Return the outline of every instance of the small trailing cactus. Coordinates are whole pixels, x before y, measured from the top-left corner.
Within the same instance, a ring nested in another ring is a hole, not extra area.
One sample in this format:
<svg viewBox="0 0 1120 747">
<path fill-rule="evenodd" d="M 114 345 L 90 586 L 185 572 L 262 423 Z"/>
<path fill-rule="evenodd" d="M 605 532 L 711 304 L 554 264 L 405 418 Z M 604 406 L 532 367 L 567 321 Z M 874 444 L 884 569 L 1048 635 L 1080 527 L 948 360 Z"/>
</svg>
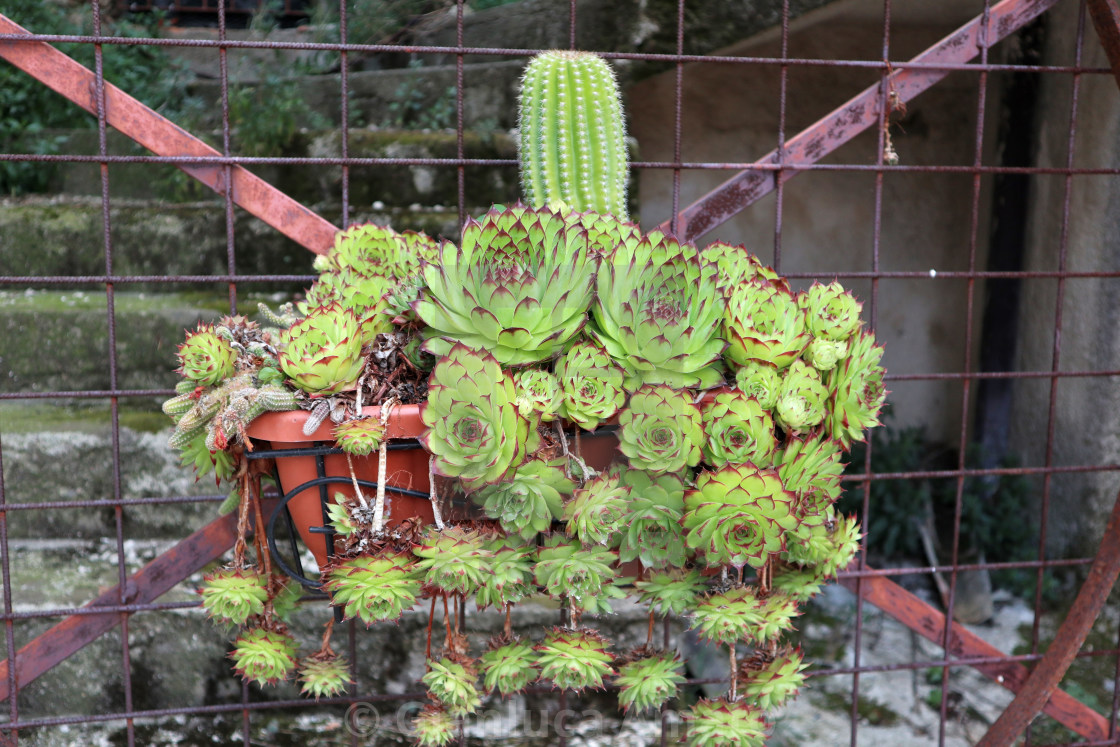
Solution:
<svg viewBox="0 0 1120 747">
<path fill-rule="evenodd" d="M 617 84 L 609 65 L 591 52 L 553 51 L 540 54 L 529 63 L 523 76 L 519 104 L 519 157 L 523 190 L 530 204 L 537 207 L 562 201 L 575 210 L 609 214 L 626 221 L 627 157 L 622 109 Z"/>
</svg>

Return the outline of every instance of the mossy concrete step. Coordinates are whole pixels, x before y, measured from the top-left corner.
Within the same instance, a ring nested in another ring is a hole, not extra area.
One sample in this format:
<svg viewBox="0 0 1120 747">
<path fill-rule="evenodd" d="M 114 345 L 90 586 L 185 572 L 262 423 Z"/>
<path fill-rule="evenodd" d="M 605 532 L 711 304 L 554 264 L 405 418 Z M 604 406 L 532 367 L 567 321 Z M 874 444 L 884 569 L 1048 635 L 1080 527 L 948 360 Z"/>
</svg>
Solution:
<svg viewBox="0 0 1120 747">
<path fill-rule="evenodd" d="M 452 63 L 426 67 L 349 72 L 347 81 L 351 124 L 389 128 L 400 123 L 449 128 L 456 127 L 455 91 L 457 76 L 456 65 Z M 525 65 L 524 60 L 501 60 L 469 65 L 463 72 L 463 124 L 467 130 L 508 130 L 516 126 L 519 81 Z M 299 96 L 316 119 L 337 126 L 341 120 L 341 76 L 337 74 L 293 77 L 285 83 L 296 88 Z M 213 128 L 221 125 L 221 89 L 219 80 L 201 80 L 191 85 L 190 93 L 203 101 L 202 123 Z M 307 127 L 316 124 L 306 118 L 298 124 Z"/>
<path fill-rule="evenodd" d="M 0 384 L 0 392 L 22 392 L 104 390 L 111 388 L 107 293 L 100 291 L 49 291 L 29 289 L 25 291 L 0 291 L 0 369 L 6 373 Z M 161 389 L 175 386 L 176 350 L 187 328 L 194 328 L 199 321 L 219 318 L 223 300 L 219 295 L 122 291 L 114 294 L 117 386 L 122 389 Z"/>
<path fill-rule="evenodd" d="M 458 204 L 457 169 L 449 166 L 359 165 L 350 167 L 349 198 L 353 210 L 369 210 L 375 202 L 395 208 Z M 172 202 L 209 199 L 224 227 L 224 202 L 170 164 L 129 163 L 109 165 L 109 190 L 112 198 L 158 198 Z M 452 131 L 387 130 L 356 128 L 349 130 L 348 153 L 352 158 L 451 159 L 458 157 L 457 135 Z M 251 164 L 249 170 L 301 202 L 319 209 L 333 221 L 337 216 L 342 196 L 342 166 Z M 519 193 L 517 168 L 513 166 L 472 166 L 465 169 L 465 183 L 469 205 L 485 205 L 513 200 Z M 71 163 L 54 166 L 51 182 L 53 193 L 100 196 L 103 190 L 98 163 Z M 297 132 L 280 156 L 338 158 L 343 154 L 340 130 Z M 516 145 L 508 133 L 488 131 L 464 134 L 463 156 L 472 159 L 516 159 Z M 61 151 L 88 156 L 99 153 L 96 130 L 51 131 L 51 136 L 62 139 Z M 107 151 L 113 155 L 148 155 L 147 151 L 120 133 L 111 132 Z M 232 152 L 236 155 L 248 151 L 235 127 Z M 194 132 L 220 149 L 221 135 L 211 132 Z"/>
<path fill-rule="evenodd" d="M 7 512 L 8 535 L 12 540 L 91 540 L 116 537 L 114 456 L 108 405 L 64 408 L 43 403 L 28 404 L 0 403 L 0 430 L 3 434 L 3 460 L 5 501 L 9 504 L 31 504 L 31 508 Z M 212 479 L 196 481 L 192 470 L 179 465 L 179 453 L 169 447 L 170 421 L 161 413 L 141 414 L 131 410 L 122 415 L 121 422 L 160 427 L 158 431 L 137 430 L 126 425 L 120 428 L 119 446 L 121 500 L 199 496 L 199 501 L 129 505 L 122 510 L 122 532 L 133 540 L 179 539 L 216 518 L 220 495 Z M 73 501 L 94 502 L 93 508 L 38 508 L 42 504 Z"/>
<path fill-rule="evenodd" d="M 228 273 L 228 264 L 224 205 L 213 202 L 173 204 L 158 201 L 112 199 L 110 215 L 114 275 L 211 275 Z M 99 276 L 106 272 L 101 200 L 90 197 L 0 199 L 0 275 L 27 276 Z M 234 238 L 237 274 L 312 275 L 312 254 L 271 227 L 239 210 L 235 211 Z M 372 203 L 364 208 L 351 210 L 350 222 L 374 222 L 401 230 L 422 230 L 434 236 L 456 236 L 458 216 L 454 208 L 394 208 Z M 297 290 L 304 284 L 255 284 L 242 288 L 246 291 Z M 181 287 L 162 284 L 132 284 L 121 290 L 177 290 Z M 337 225 L 340 219 L 337 209 L 319 211 Z M 216 283 L 209 286 L 215 297 L 225 295 L 225 286 Z"/>
</svg>

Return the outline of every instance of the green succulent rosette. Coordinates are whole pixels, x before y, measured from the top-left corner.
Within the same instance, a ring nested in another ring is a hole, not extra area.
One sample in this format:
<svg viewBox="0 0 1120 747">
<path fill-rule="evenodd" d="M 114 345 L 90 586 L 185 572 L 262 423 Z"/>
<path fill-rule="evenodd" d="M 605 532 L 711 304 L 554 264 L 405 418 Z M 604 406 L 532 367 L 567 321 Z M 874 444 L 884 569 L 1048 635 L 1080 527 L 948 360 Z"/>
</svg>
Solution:
<svg viewBox="0 0 1120 747">
<path fill-rule="evenodd" d="M 503 539 L 492 542 L 490 546 L 492 555 L 476 597 L 476 604 L 480 610 L 493 605 L 500 608 L 516 603 L 535 592 L 533 565 L 533 550 L 527 547 L 512 547 L 506 544 L 508 540 Z"/>
<path fill-rule="evenodd" d="M 860 549 L 861 534 L 859 525 L 854 517 L 836 516 L 832 509 L 828 509 L 819 523 L 815 522 L 799 527 L 782 558 L 787 562 L 811 568 L 820 580 L 832 577 L 851 562 Z"/>
<path fill-rule="evenodd" d="M 704 436 L 700 412 L 688 392 L 675 390 L 665 385 L 644 385 L 631 396 L 627 407 L 619 415 L 619 447 L 635 467 L 648 470 L 655 473 L 676 472 L 699 463 Z"/>
<path fill-rule="evenodd" d="M 420 437 L 422 444 L 434 457 L 434 469 L 441 475 L 458 478 L 468 490 L 499 482 L 515 469 L 540 444 L 537 430 L 517 411 L 515 386 L 492 355 L 457 344 L 434 367 L 429 379 L 428 397 L 421 409 L 421 417 L 427 429 Z"/>
<path fill-rule="evenodd" d="M 884 351 L 882 347 L 875 344 L 875 337 L 870 332 L 853 337 L 849 353 L 826 377 L 828 396 L 827 416 L 825 420 L 825 430 L 833 438 L 840 442 L 845 449 L 850 448 L 851 443 L 865 440 L 865 430 L 880 425 L 878 417 L 887 394 L 882 380 L 885 372 L 880 363 Z"/>
<path fill-rule="evenodd" d="M 306 292 L 306 300 L 297 305 L 301 312 L 306 314 L 318 308 L 332 304 L 352 311 L 359 321 L 362 341 L 369 344 L 378 334 L 392 331 L 392 315 L 387 298 L 398 282 L 394 278 L 383 275 L 362 276 L 351 270 L 347 269 L 334 273 L 321 275 Z"/>
<path fill-rule="evenodd" d="M 416 274 L 420 269 L 423 262 L 433 261 L 438 256 L 439 244 L 421 232 L 406 231 L 400 234 L 390 228 L 371 223 L 353 225 L 336 235 L 334 244 L 327 254 L 316 258 L 314 268 L 321 273 L 351 271 L 362 276 L 382 275 L 399 279 L 407 278 Z"/>
<path fill-rule="evenodd" d="M 862 535 L 859 524 L 854 516 L 839 516 L 830 537 L 833 551 L 825 562 L 818 564 L 818 570 L 827 577 L 833 577 L 839 571 L 847 567 L 853 560 L 859 551 Z"/>
<path fill-rule="evenodd" d="M 798 527 L 794 494 L 784 488 L 777 473 L 772 469 L 759 470 L 748 464 L 729 464 L 713 472 L 703 472 L 698 476 L 695 489 L 686 493 L 683 523 L 688 547 L 702 553 L 708 566 L 749 564 L 752 568 L 761 569 L 769 557 L 785 549 L 786 533 Z"/>
<path fill-rule="evenodd" d="M 475 502 L 481 504 L 489 517 L 499 521 L 504 531 L 528 540 L 538 533 L 548 530 L 553 520 L 559 520 L 562 516 L 563 496 L 571 493 L 574 489 L 574 482 L 564 474 L 562 459 L 548 461 L 531 459 L 516 468 L 515 472 L 502 482 L 484 486 L 472 496 Z"/>
<path fill-rule="evenodd" d="M 483 587 L 489 574 L 493 560 L 493 553 L 487 540 L 476 531 L 462 526 L 452 526 L 441 530 L 431 527 L 425 532 L 420 543 L 413 547 L 413 553 L 416 557 L 415 569 L 422 577 L 424 585 L 448 594 L 470 595 Z"/>
<path fill-rule="evenodd" d="M 782 378 L 776 367 L 770 364 L 756 361 L 751 361 L 737 370 L 735 376 L 735 386 L 747 396 L 755 399 L 764 410 L 773 410 L 781 389 Z"/>
<path fill-rule="evenodd" d="M 772 655 L 759 651 L 741 664 L 738 674 L 739 692 L 743 697 L 764 710 L 779 707 L 796 697 L 805 680 L 804 670 L 809 666 L 804 660 L 801 650 L 784 646 Z"/>
<path fill-rule="evenodd" d="M 656 655 L 646 656 L 629 661 L 619 667 L 614 683 L 619 687 L 618 702 L 625 712 L 635 711 L 639 712 L 655 710 L 677 695 L 678 687 L 686 681 L 680 671 L 683 666 L 678 656 L 667 653 Z"/>
<path fill-rule="evenodd" d="M 330 594 L 333 606 L 342 606 L 346 618 L 358 618 L 368 627 L 378 622 L 396 620 L 415 604 L 421 588 L 411 557 L 406 553 L 385 553 L 377 556 L 361 556 L 342 560 L 325 571 L 324 590 Z"/>
<path fill-rule="evenodd" d="M 782 592 L 773 590 L 761 600 L 758 610 L 760 621 L 752 631 L 751 640 L 757 644 L 764 645 L 773 644 L 784 633 L 793 629 L 793 621 L 800 613 L 799 606 L 795 598 Z"/>
<path fill-rule="evenodd" d="M 740 641 L 747 641 L 755 639 L 755 628 L 763 622 L 762 605 L 755 587 L 735 587 L 724 592 L 712 594 L 698 602 L 692 612 L 691 626 L 703 640 L 728 645 L 734 645 Z"/>
<path fill-rule="evenodd" d="M 860 313 L 862 306 L 851 293 L 846 290 L 836 281 L 826 285 L 815 283 L 799 297 L 799 304 L 806 312 L 806 324 L 813 337 L 836 341 L 844 341 L 850 338 L 859 328 L 861 324 Z"/>
<path fill-rule="evenodd" d="M 785 566 L 773 575 L 771 585 L 772 589 L 788 595 L 800 603 L 806 602 L 819 593 L 824 577 L 812 568 L 807 568 L 791 566 Z"/>
<path fill-rule="evenodd" d="M 548 631 L 543 642 L 536 647 L 541 681 L 550 681 L 558 688 L 579 692 L 587 688 L 602 689 L 605 678 L 613 674 L 613 655 L 608 652 L 609 642 L 598 632 L 588 629 L 574 629 L 554 628 Z"/>
<path fill-rule="evenodd" d="M 417 747 L 446 747 L 456 738 L 456 720 L 444 709 L 436 705 L 429 704 L 417 715 L 412 724 Z"/>
<path fill-rule="evenodd" d="M 582 548 L 578 542 L 568 542 L 558 535 L 548 538 L 539 549 L 535 572 L 535 580 L 548 594 L 557 599 L 566 599 L 574 609 L 591 613 L 608 613 L 612 611 L 608 600 L 625 598 L 625 593 L 615 585 L 622 579 L 617 579 L 613 566 L 617 558 L 614 552 L 601 548 Z"/>
<path fill-rule="evenodd" d="M 280 333 L 278 361 L 284 373 L 298 387 L 309 394 L 328 395 L 354 388 L 364 366 L 362 351 L 362 334 L 359 321 L 353 310 L 333 304 L 312 310 L 306 317 Z"/>
<path fill-rule="evenodd" d="M 630 497 L 619 538 L 619 559 L 623 562 L 638 560 L 647 568 L 678 567 L 685 565 L 687 553 L 680 521 L 684 510 L 684 482 L 678 474 L 668 473 L 658 475 L 636 469 L 621 469 L 620 474 L 622 484 L 630 489 Z"/>
<path fill-rule="evenodd" d="M 736 246 L 722 241 L 716 241 L 704 248 L 701 252 L 705 259 L 716 264 L 719 269 L 720 281 L 725 288 L 730 289 L 742 282 L 755 282 L 770 285 L 789 292 L 790 288 L 787 280 L 779 275 L 774 269 L 763 264 L 756 255 L 749 252 L 745 246 L 740 245 Z"/>
<path fill-rule="evenodd" d="M 364 418 L 347 420 L 336 425 L 333 435 L 339 447 L 348 454 L 355 456 L 366 456 L 378 450 L 385 436 L 386 427 L 378 418 L 368 417 Z"/>
<path fill-rule="evenodd" d="M 211 619 L 220 624 L 243 625 L 250 616 L 262 614 L 268 598 L 268 580 L 264 573 L 254 568 L 243 569 L 225 568 L 204 576 L 202 587 L 199 591 L 203 608 Z"/>
<path fill-rule="evenodd" d="M 847 356 L 849 347 L 847 341 L 836 341 L 823 338 L 814 338 L 803 354 L 803 359 L 819 371 L 828 371 L 834 368 L 843 358 Z"/>
<path fill-rule="evenodd" d="M 601 422 L 614 416 L 625 401 L 625 392 L 623 388 L 624 375 L 622 369 L 615 364 L 604 349 L 590 342 L 581 342 L 574 345 L 555 362 L 555 374 L 561 387 L 561 402 L 559 411 L 561 416 L 588 430 L 594 430 Z"/>
<path fill-rule="evenodd" d="M 605 256 L 612 254 L 616 247 L 629 241 L 640 239 L 641 232 L 637 224 L 623 220 L 613 215 L 590 211 L 580 212 L 566 209 L 563 213 L 566 223 L 580 226 L 587 231 L 589 246 L 598 253 Z"/>
<path fill-rule="evenodd" d="M 828 393 L 817 371 L 803 361 L 797 360 L 788 368 L 783 378 L 782 386 L 774 411 L 776 422 L 787 431 L 795 434 L 806 433 L 822 423 L 827 413 Z"/>
<path fill-rule="evenodd" d="M 681 616 L 694 609 L 699 595 L 705 588 L 702 576 L 695 570 L 683 570 L 678 568 L 665 572 L 654 573 L 646 580 L 637 580 L 634 585 L 639 591 L 639 601 L 649 606 L 651 611 L 662 616 Z"/>
<path fill-rule="evenodd" d="M 515 372 L 513 376 L 516 389 L 516 403 L 521 414 L 529 420 L 535 418 L 542 422 L 550 422 L 556 419 L 561 403 L 562 393 L 559 381 L 552 373 L 541 369 L 527 368 Z"/>
<path fill-rule="evenodd" d="M 236 373 L 237 353 L 227 340 L 216 334 L 212 326 L 200 323 L 194 332 L 187 332 L 185 341 L 178 347 L 179 373 L 197 385 L 207 387 L 214 386 Z"/>
<path fill-rule="evenodd" d="M 503 365 L 521 365 L 548 359 L 563 349 L 585 325 L 593 293 L 593 283 L 600 256 L 589 248 L 585 229 L 567 225 L 561 215 L 547 208 L 529 209 L 519 203 L 511 208 L 494 208 L 479 221 L 467 220 L 459 247 L 445 242 L 438 263 L 426 264 L 422 269 L 425 287 L 412 309 L 428 327 L 425 349 L 435 355 L 445 355 L 457 342 L 488 351 Z"/>
<path fill-rule="evenodd" d="M 723 330 L 728 343 L 726 356 L 738 366 L 746 366 L 751 360 L 767 363 L 781 370 L 793 363 L 811 342 L 812 337 L 805 325 L 805 315 L 793 294 L 772 285 L 755 282 L 742 282 L 732 288 L 729 296 Z"/>
<path fill-rule="evenodd" d="M 563 507 L 563 519 L 566 533 L 577 538 L 585 545 L 610 545 L 619 531 L 623 528 L 623 519 L 626 515 L 631 489 L 621 483 L 619 476 L 603 473 L 587 482 L 582 488 L 577 489 Z"/>
<path fill-rule="evenodd" d="M 764 747 L 769 726 L 765 720 L 761 709 L 744 699 L 731 702 L 722 699 L 714 701 L 700 700 L 684 717 L 687 728 L 684 738 L 689 747 Z"/>
<path fill-rule="evenodd" d="M 655 231 L 640 239 L 631 238 L 618 245 L 598 269 L 596 301 L 592 308 L 591 334 L 627 373 L 626 386 L 631 392 L 643 384 L 664 384 L 674 387 L 709 388 L 723 381 L 717 364 L 725 346 L 719 331 L 725 304 L 723 292 L 718 283 L 718 270 L 715 264 L 703 260 L 696 248 Z"/>
<path fill-rule="evenodd" d="M 320 697 L 334 697 L 345 693 L 347 683 L 353 682 L 346 660 L 333 651 L 318 653 L 304 659 L 299 665 L 299 677 L 302 694 L 312 696 L 318 701 Z"/>
<path fill-rule="evenodd" d="M 839 443 L 821 435 L 812 437 L 788 439 L 776 453 L 774 465 L 785 488 L 797 495 L 800 514 L 804 522 L 808 520 L 811 514 L 818 513 L 839 498 L 841 492 L 840 481 L 844 466 L 841 460 L 842 454 Z"/>
<path fill-rule="evenodd" d="M 808 516 L 790 535 L 786 551 L 782 556 L 782 560 L 804 566 L 816 566 L 826 562 L 835 549 L 830 539 L 837 519 L 834 508 L 824 508 L 820 513 Z"/>
<path fill-rule="evenodd" d="M 429 670 L 422 678 L 430 696 L 441 705 L 451 717 L 461 717 L 475 712 L 481 706 L 481 699 L 477 686 L 477 673 L 472 662 L 446 657 L 438 661 L 429 661 Z"/>
<path fill-rule="evenodd" d="M 255 627 L 242 632 L 235 641 L 233 650 L 229 655 L 233 661 L 235 670 L 244 680 L 261 685 L 271 685 L 287 679 L 297 666 L 296 655 L 298 646 L 294 638 L 280 627 Z"/>
<path fill-rule="evenodd" d="M 492 648 L 481 656 L 480 663 L 485 689 L 490 692 L 497 691 L 505 697 L 520 691 L 537 678 L 537 655 L 532 642 L 515 640 Z"/>
<path fill-rule="evenodd" d="M 758 467 L 767 467 L 771 465 L 777 445 L 773 419 L 768 411 L 761 406 L 758 401 L 737 390 L 718 392 L 704 403 L 701 411 L 703 428 L 706 436 L 703 448 L 705 461 L 717 468 L 731 462 L 749 462 Z"/>
</svg>

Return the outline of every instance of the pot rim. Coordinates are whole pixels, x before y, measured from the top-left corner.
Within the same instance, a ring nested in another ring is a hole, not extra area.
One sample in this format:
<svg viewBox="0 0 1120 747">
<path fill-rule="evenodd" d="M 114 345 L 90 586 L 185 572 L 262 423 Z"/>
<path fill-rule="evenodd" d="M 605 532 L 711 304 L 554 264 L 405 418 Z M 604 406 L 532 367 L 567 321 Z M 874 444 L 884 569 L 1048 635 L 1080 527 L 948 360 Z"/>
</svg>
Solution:
<svg viewBox="0 0 1120 747">
<path fill-rule="evenodd" d="M 310 415 L 309 411 L 303 409 L 279 412 L 268 412 L 253 420 L 246 429 L 247 434 L 253 438 L 269 441 L 292 443 L 303 442 L 335 442 L 334 432 L 335 424 L 328 418 L 310 435 L 304 434 L 303 427 Z M 420 416 L 420 404 L 405 404 L 395 406 L 389 415 L 386 433 L 386 438 L 403 438 L 416 439 L 427 429 Z M 363 407 L 363 416 L 379 418 L 381 408 L 377 406 Z"/>
</svg>

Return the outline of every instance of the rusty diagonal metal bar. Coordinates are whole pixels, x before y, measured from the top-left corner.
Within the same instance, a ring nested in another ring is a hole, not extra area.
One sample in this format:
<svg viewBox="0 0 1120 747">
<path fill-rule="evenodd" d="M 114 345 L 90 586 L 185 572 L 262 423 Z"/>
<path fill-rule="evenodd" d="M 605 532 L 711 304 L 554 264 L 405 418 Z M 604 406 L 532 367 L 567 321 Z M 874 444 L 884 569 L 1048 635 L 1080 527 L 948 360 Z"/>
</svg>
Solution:
<svg viewBox="0 0 1120 747">
<path fill-rule="evenodd" d="M 776 189 L 779 179 L 784 183 L 798 174 L 797 166 L 817 162 L 880 121 L 879 102 L 883 86 L 878 81 L 789 140 L 782 152 L 775 150 L 755 162 L 765 169 L 745 169 L 679 212 L 677 219 L 677 235 L 683 240 L 693 241 L 722 224 L 762 197 Z M 1003 0 L 991 8 L 989 27 L 985 35 L 989 45 L 1004 39 L 1055 5 L 1060 0 Z M 977 17 L 917 56 L 910 62 L 959 64 L 968 62 L 980 53 L 981 17 Z M 904 68 L 887 76 L 887 89 L 898 95 L 901 102 L 908 102 L 947 76 L 949 70 Z M 672 220 L 666 220 L 659 228 L 669 231 Z"/>
<path fill-rule="evenodd" d="M 879 121 L 877 102 L 880 86 L 874 85 L 792 139 L 783 153 L 773 152 L 756 163 L 789 171 L 745 170 L 680 213 L 680 235 L 691 240 L 721 224 L 795 174 L 797 165 L 815 162 Z M 231 547 L 235 538 L 231 517 L 220 517 L 190 536 L 128 579 L 125 598 L 136 603 L 150 602 Z M 240 166 L 231 166 L 234 202 L 315 253 L 324 253 L 332 242 L 336 227 Z M 106 84 L 107 122 L 158 155 L 211 157 L 221 154 L 114 86 Z M 44 42 L 0 40 L 0 56 L 92 113 L 95 74 Z M 73 615 L 26 645 L 17 656 L 17 688 L 27 684 L 120 622 L 114 613 L 103 615 Z M 865 577 L 862 597 L 932 641 L 942 642 L 947 617 L 885 577 Z M 1093 740 L 1107 737 L 1108 727 L 1105 718 L 1061 690 L 1054 690 L 1042 709 L 1064 725 Z M 1059 0 L 1004 0 L 991 9 L 988 39 L 1000 41 L 1053 6 Z M 979 17 L 912 60 L 921 63 L 961 64 L 978 55 Z M 948 70 L 904 69 L 889 76 L 890 87 L 906 102 L 947 76 Z M 976 664 L 977 670 L 1017 693 L 1027 681 L 1028 670 L 1018 663 Z M 954 655 L 999 657 L 1001 653 L 955 622 L 951 624 Z M 176 165 L 220 194 L 226 194 L 221 165 Z M 1102 33 L 1114 70 L 1120 70 L 1120 33 L 1110 37 Z M 91 602 L 87 608 L 116 603 L 121 596 L 115 587 Z M 25 30 L 0 14 L 0 33 L 27 34 Z M 6 687 L 8 662 L 0 662 L 0 701 L 11 696 Z M 1100 5 L 1120 19 L 1114 0 L 1089 0 L 1091 5 Z M 842 581 L 853 588 L 855 578 Z"/>
<path fill-rule="evenodd" d="M 250 213 L 310 250 L 322 254 L 332 245 L 337 228 L 325 219 L 241 166 L 230 166 L 233 201 Z M 221 157 L 221 153 L 107 81 L 104 85 L 106 120 L 108 124 L 158 155 L 171 156 Z M 1 57 L 92 114 L 98 114 L 95 95 L 95 73 L 45 42 L 0 40 Z M 221 195 L 227 193 L 222 165 L 176 163 L 177 167 Z M 0 13 L 0 34 L 31 34 L 26 30 Z"/>
</svg>

